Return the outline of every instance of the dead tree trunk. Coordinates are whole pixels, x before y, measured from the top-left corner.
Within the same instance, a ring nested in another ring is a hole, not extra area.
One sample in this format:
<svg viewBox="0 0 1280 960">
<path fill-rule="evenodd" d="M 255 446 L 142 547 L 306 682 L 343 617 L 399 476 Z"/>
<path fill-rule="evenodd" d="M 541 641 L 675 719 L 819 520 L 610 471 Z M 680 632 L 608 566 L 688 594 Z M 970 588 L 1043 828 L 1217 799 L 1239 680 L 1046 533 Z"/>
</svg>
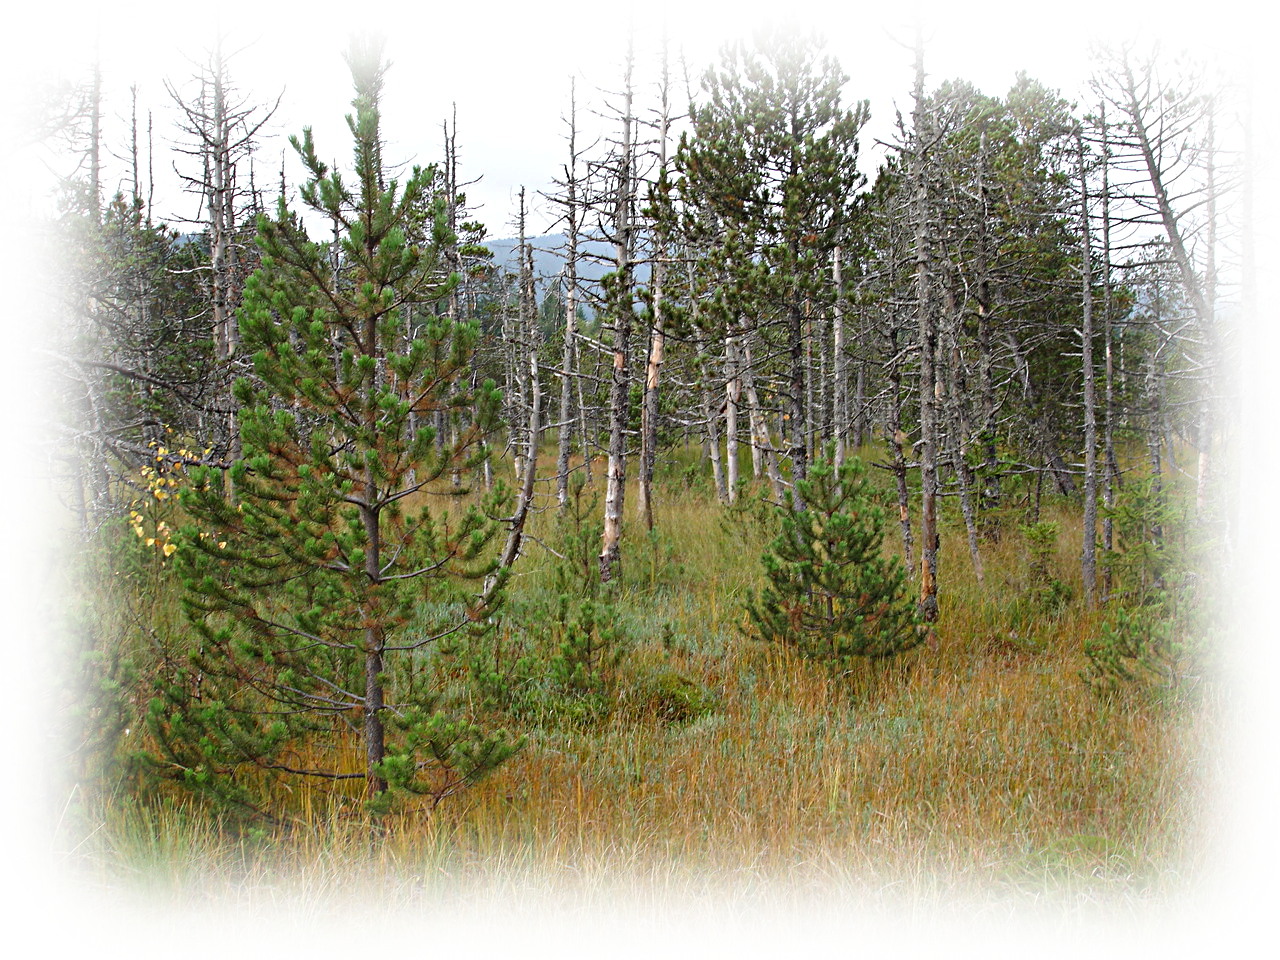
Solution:
<svg viewBox="0 0 1280 960">
<path fill-rule="evenodd" d="M 564 273 L 565 311 L 564 341 L 562 351 L 561 385 L 558 436 L 557 477 L 557 499 L 562 512 L 568 504 L 568 476 L 574 424 L 573 411 L 573 384 L 577 366 L 577 277 L 579 221 L 576 134 L 576 92 L 571 80 L 569 127 L 569 160 L 565 167 L 564 196 L 566 231 L 566 259 Z M 583 453 L 585 462 L 587 452 L 584 444 Z"/>
<path fill-rule="evenodd" d="M 1093 317 L 1091 243 L 1088 208 L 1089 197 L 1083 138 L 1077 133 L 1080 186 L 1080 228 L 1082 291 L 1082 352 L 1085 460 L 1082 562 L 1083 588 L 1087 604 L 1091 606 L 1096 602 L 1097 474 L 1097 447 L 1093 355 Z"/>
<path fill-rule="evenodd" d="M 1109 179 L 1110 152 L 1105 101 L 1100 108 L 1102 156 L 1101 175 L 1103 281 L 1104 287 L 1103 317 L 1105 369 L 1104 430 L 1104 468 L 1103 501 L 1105 508 L 1102 526 L 1104 551 L 1113 549 L 1113 523 L 1111 512 L 1115 505 L 1116 491 L 1121 481 L 1114 443 L 1114 423 L 1115 409 L 1114 386 L 1115 380 L 1112 321 L 1113 301 L 1111 250 L 1110 187 Z M 1104 593 L 1109 595 L 1111 587 L 1109 567 L 1104 569 Z"/>
<path fill-rule="evenodd" d="M 835 295 L 833 313 L 833 346 L 832 371 L 834 379 L 832 401 L 832 414 L 836 465 L 843 464 L 848 443 L 849 423 L 847 376 L 844 337 L 844 307 L 841 247 L 837 246 L 832 253 L 832 277 Z"/>
<path fill-rule="evenodd" d="M 927 152 L 931 146 L 932 126 L 924 93 L 923 44 L 917 35 L 914 92 L 915 107 L 913 148 L 911 171 L 914 195 L 913 207 L 917 324 L 920 371 L 919 375 L 921 502 L 921 565 L 919 610 L 924 620 L 931 623 L 938 619 L 938 550 L 937 499 L 938 487 L 936 458 L 937 430 L 935 403 L 938 387 L 936 372 L 937 325 L 932 294 L 931 203 Z"/>
<path fill-rule="evenodd" d="M 731 331 L 726 337 L 725 344 L 724 374 L 725 378 L 725 421 L 728 501 L 732 503 L 736 501 L 740 480 L 738 454 L 738 413 L 741 403 L 741 388 L 740 361 L 737 338 Z"/>
<path fill-rule="evenodd" d="M 651 323 L 650 344 L 642 403 L 640 470 L 638 489 L 638 511 L 647 529 L 652 530 L 654 526 L 652 483 L 656 458 L 660 373 L 665 351 L 663 287 L 666 268 L 665 228 L 660 224 L 656 232 L 654 255 L 651 269 L 650 302 Z M 658 190 L 665 190 L 667 185 L 668 143 L 670 123 L 668 62 L 664 47 L 660 90 L 661 104 L 658 135 L 659 152 L 658 167 Z"/>
<path fill-rule="evenodd" d="M 622 117 L 622 137 L 618 149 L 612 222 L 615 256 L 615 269 L 609 283 L 608 306 L 613 322 L 613 361 L 611 375 L 609 445 L 602 546 L 599 562 L 601 582 L 608 582 L 618 575 L 626 477 L 626 432 L 629 419 L 629 346 L 634 308 L 632 282 L 633 143 L 632 90 L 632 53 L 628 48 L 625 66 Z"/>
</svg>

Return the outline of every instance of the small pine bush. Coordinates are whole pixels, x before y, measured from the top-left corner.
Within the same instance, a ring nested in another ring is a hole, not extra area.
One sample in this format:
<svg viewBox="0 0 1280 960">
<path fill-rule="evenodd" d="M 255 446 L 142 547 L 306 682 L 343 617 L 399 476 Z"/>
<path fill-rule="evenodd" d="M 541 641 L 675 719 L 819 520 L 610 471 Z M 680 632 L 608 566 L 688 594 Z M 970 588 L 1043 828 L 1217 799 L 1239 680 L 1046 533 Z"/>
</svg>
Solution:
<svg viewBox="0 0 1280 960">
<path fill-rule="evenodd" d="M 851 657 L 886 657 L 914 647 L 924 638 L 924 626 L 908 593 L 906 573 L 899 559 L 883 556 L 885 518 L 859 460 L 851 459 L 837 468 L 829 456 L 815 459 L 807 479 L 795 482 L 799 500 L 789 492 L 779 516 L 780 531 L 762 557 L 767 584 L 758 597 L 749 598 L 750 632 L 767 641 L 783 643 L 806 657 L 842 662 Z"/>
<path fill-rule="evenodd" d="M 1059 532 L 1057 523 L 1052 521 L 1040 521 L 1024 525 L 1020 528 L 1027 542 L 1030 555 L 1028 566 L 1029 593 L 1036 605 L 1044 612 L 1056 613 L 1062 610 L 1072 599 L 1073 592 L 1070 585 L 1053 575 L 1052 557 L 1055 551 Z"/>
<path fill-rule="evenodd" d="M 1171 692 L 1181 684 L 1183 662 L 1187 653 L 1186 645 L 1180 638 L 1179 624 L 1164 608 L 1164 603 L 1135 607 L 1116 607 L 1102 624 L 1098 635 L 1085 638 L 1083 649 L 1089 663 L 1081 677 L 1098 692 L 1113 693 L 1122 691 Z"/>
</svg>

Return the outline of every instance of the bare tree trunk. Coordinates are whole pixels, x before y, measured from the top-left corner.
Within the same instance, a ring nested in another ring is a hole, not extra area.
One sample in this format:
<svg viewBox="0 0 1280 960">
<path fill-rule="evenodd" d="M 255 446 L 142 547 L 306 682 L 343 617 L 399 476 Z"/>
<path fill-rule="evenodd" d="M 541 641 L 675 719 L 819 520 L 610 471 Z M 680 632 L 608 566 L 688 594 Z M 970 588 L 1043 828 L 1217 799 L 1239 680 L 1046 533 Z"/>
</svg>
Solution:
<svg viewBox="0 0 1280 960">
<path fill-rule="evenodd" d="M 1206 153 L 1206 170 L 1207 230 L 1204 279 L 1206 318 L 1204 333 L 1210 367 L 1216 371 L 1220 359 L 1217 354 L 1216 299 L 1217 195 L 1214 152 L 1215 148 L 1214 107 L 1211 101 L 1209 108 Z M 1198 446 L 1196 494 L 1196 517 L 1204 519 L 1207 507 L 1211 449 L 1213 444 L 1215 424 L 1213 397 L 1214 386 L 1211 380 L 1209 388 L 1202 390 Z"/>
<path fill-rule="evenodd" d="M 735 502 L 740 481 L 738 459 L 738 412 L 741 400 L 740 360 L 737 339 L 733 333 L 729 333 L 725 342 L 725 418 L 728 502 Z"/>
<path fill-rule="evenodd" d="M 1160 357 L 1163 347 L 1163 307 L 1159 282 L 1157 280 L 1152 304 L 1156 334 L 1155 340 L 1146 358 L 1144 386 L 1148 416 L 1147 429 L 1147 443 L 1151 474 L 1155 489 L 1158 493 L 1162 486 L 1163 465 L 1161 456 L 1163 411 L 1163 374 Z"/>
<path fill-rule="evenodd" d="M 659 264 L 655 264 L 653 288 L 654 316 L 650 339 L 650 348 L 646 369 L 645 386 L 642 402 L 642 416 L 640 472 L 638 491 L 638 511 L 647 529 L 652 530 L 654 525 L 652 486 L 656 456 L 660 369 L 664 359 L 665 337 L 662 318 L 658 310 L 661 300 L 661 279 L 659 273 Z"/>
<path fill-rule="evenodd" d="M 971 431 L 964 404 L 968 391 L 959 339 L 959 308 L 954 287 L 955 270 L 948 270 L 945 290 L 946 306 L 944 325 L 945 349 L 950 359 L 948 383 L 946 392 L 948 425 L 946 433 L 950 446 L 950 456 L 958 484 L 962 516 L 965 524 L 967 541 L 976 580 L 980 585 L 985 579 L 978 541 L 977 525 L 972 493 L 974 479 L 966 459 L 968 438 Z"/>
<path fill-rule="evenodd" d="M 1109 138 L 1105 101 L 1100 107 L 1103 158 L 1102 169 L 1102 226 L 1104 289 L 1104 352 L 1105 356 L 1104 449 L 1105 462 L 1103 491 L 1104 517 L 1102 525 L 1104 551 L 1113 550 L 1113 521 L 1111 512 L 1115 505 L 1116 490 L 1121 482 L 1114 442 L 1114 416 L 1115 410 L 1114 389 L 1115 373 L 1114 369 L 1112 319 L 1113 307 L 1113 292 L 1111 266 L 1110 188 L 1109 179 L 1110 157 Z M 1111 588 L 1109 564 L 1103 572 L 1104 593 L 1109 595 Z"/>
<path fill-rule="evenodd" d="M 1146 167 L 1155 205 L 1157 209 L 1187 296 L 1206 329 L 1212 322 L 1211 310 L 1203 287 L 1198 278 L 1179 223 L 1179 217 L 1174 210 L 1165 173 L 1157 155 L 1157 145 L 1152 138 L 1151 126 L 1152 121 L 1139 94 L 1138 82 L 1127 59 L 1123 65 L 1123 91 L 1129 127 L 1136 140 Z M 1155 121 L 1162 124 L 1162 117 Z"/>
<path fill-rule="evenodd" d="M 808 404 L 806 366 L 806 344 L 802 306 L 797 293 L 793 290 L 787 312 L 790 362 L 790 414 L 789 429 L 786 434 L 792 466 L 792 480 L 801 480 L 807 477 L 808 427 Z M 798 489 L 793 487 L 794 502 L 798 510 L 804 508 Z"/>
<path fill-rule="evenodd" d="M 835 459 L 837 465 L 843 464 L 846 456 L 849 419 L 844 334 L 844 307 L 841 248 L 837 245 L 832 256 L 832 276 L 835 293 L 833 315 L 833 369 L 834 385 L 832 401 L 833 430 L 835 445 Z"/>
<path fill-rule="evenodd" d="M 714 483 L 718 500 L 723 504 L 730 503 L 730 497 L 727 489 L 721 457 L 719 433 L 717 428 L 718 414 L 712 407 L 712 401 L 715 394 L 709 385 L 701 388 L 703 417 L 705 425 L 705 440 L 708 456 L 711 463 Z"/>
<path fill-rule="evenodd" d="M 577 376 L 576 393 L 579 425 L 581 433 L 581 443 L 583 462 L 584 482 L 589 485 L 593 483 L 592 457 L 591 453 L 593 426 L 589 418 L 589 412 L 585 399 L 581 375 Z M 580 374 L 581 358 L 575 345 L 575 361 L 578 365 L 579 369 L 575 372 Z"/>
<path fill-rule="evenodd" d="M 753 464 L 757 478 L 763 473 L 769 479 L 774 498 L 780 503 L 783 499 L 785 488 L 778 465 L 777 451 L 773 444 L 765 415 L 756 390 L 751 351 L 748 345 L 744 350 L 744 362 L 742 370 L 742 381 L 747 400 L 752 438 Z"/>
<path fill-rule="evenodd" d="M 241 457 L 237 405 L 230 387 L 235 372 L 231 364 L 239 352 L 239 332 L 235 314 L 243 281 L 240 247 L 237 237 L 240 192 L 237 185 L 238 161 L 251 154 L 253 139 L 275 112 L 274 106 L 255 118 L 256 109 L 236 100 L 220 35 L 199 75 L 200 93 L 192 102 L 185 101 L 174 87 L 166 85 L 167 91 L 184 116 L 183 129 L 193 142 L 181 152 L 199 159 L 200 176 L 181 175 L 188 189 L 200 195 L 210 250 L 208 290 L 211 318 L 211 332 L 221 380 L 217 393 L 227 439 L 227 458 L 233 462 Z M 225 477 L 227 497 L 234 498 L 235 494 L 229 471 Z"/>
<path fill-rule="evenodd" d="M 853 444 L 856 450 L 861 451 L 866 439 L 867 431 L 867 422 L 865 388 L 866 362 L 859 358 L 857 365 L 855 376 L 853 430 Z"/>
<path fill-rule="evenodd" d="M 576 127 L 576 91 L 571 80 L 571 95 L 569 125 L 569 161 L 565 169 L 565 196 L 567 245 L 565 269 L 565 323 L 562 356 L 561 385 L 558 437 L 557 480 L 557 497 L 560 509 L 564 510 L 568 503 L 568 478 L 573 429 L 573 379 L 576 373 L 578 224 Z M 584 444 L 583 450 L 584 462 L 588 455 Z"/>
<path fill-rule="evenodd" d="M 526 438 L 516 424 L 523 422 L 526 427 L 531 421 L 527 413 L 526 398 L 531 396 L 532 386 L 526 384 L 528 366 L 527 357 L 536 352 L 536 324 L 532 270 L 532 256 L 526 233 L 526 205 L 525 190 L 522 186 L 519 195 L 518 222 L 519 239 L 517 251 L 519 270 L 515 324 L 507 339 L 507 346 L 510 352 L 509 366 L 512 392 L 509 419 L 516 482 L 521 485 L 532 462 L 527 457 L 528 442 L 536 445 L 538 437 Z"/>
<path fill-rule="evenodd" d="M 891 328 L 888 336 L 889 352 L 890 417 L 886 423 L 886 438 L 893 452 L 892 469 L 895 478 L 900 528 L 903 542 L 905 564 L 909 569 L 914 563 L 914 541 L 910 516 L 907 464 L 904 448 L 908 439 L 903 426 L 903 396 L 900 352 L 898 348 L 896 330 Z"/>
<path fill-rule="evenodd" d="M 651 292 L 652 326 L 642 405 L 640 472 L 638 488 L 638 510 L 647 529 L 652 530 L 654 526 L 652 486 L 656 455 L 659 412 L 659 383 L 661 366 L 664 360 L 665 334 L 663 323 L 663 305 L 666 248 L 664 228 L 658 227 L 652 267 Z M 659 182 L 664 185 L 668 158 L 668 144 L 670 117 L 668 97 L 669 83 L 667 52 L 664 45 L 660 90 L 661 108 L 659 123 Z"/>
<path fill-rule="evenodd" d="M 624 78 L 623 133 L 619 151 L 613 218 L 615 254 L 614 288 L 610 296 L 614 325 L 614 348 L 610 397 L 610 434 L 602 545 L 599 561 L 601 582 L 608 582 L 618 574 L 625 491 L 626 453 L 626 430 L 629 418 L 629 384 L 628 355 L 633 309 L 631 274 L 633 185 L 632 94 L 632 53 L 628 47 Z"/>
<path fill-rule="evenodd" d="M 923 44 L 918 31 L 916 45 L 914 97 L 915 101 L 915 141 L 912 162 L 912 178 L 915 192 L 914 227 L 915 262 L 920 364 L 919 400 L 920 404 L 921 536 L 920 612 L 925 622 L 936 622 L 939 614 L 937 572 L 938 568 L 937 483 L 936 451 L 937 435 L 935 401 L 938 386 L 935 361 L 937 330 L 931 287 L 930 201 L 926 152 L 932 137 L 931 124 L 924 98 Z"/>
<path fill-rule="evenodd" d="M 540 376 L 536 353 L 531 353 L 528 359 L 532 389 L 530 399 L 527 446 L 525 456 L 529 465 L 523 476 L 514 513 L 509 522 L 508 535 L 498 561 L 498 570 L 487 578 L 479 602 L 479 608 L 486 608 L 493 598 L 502 581 L 501 572 L 510 569 L 521 553 L 528 516 L 534 502 L 537 458 L 537 438 L 540 432 L 541 400 Z"/>
<path fill-rule="evenodd" d="M 990 187 L 987 174 L 987 140 L 985 129 L 980 136 L 979 165 L 979 191 L 981 206 L 978 224 L 975 264 L 976 282 L 975 287 L 977 319 L 978 374 L 982 421 L 981 436 L 984 463 L 981 502 L 982 507 L 993 507 L 999 504 L 1001 497 L 996 421 L 997 406 L 992 372 L 993 352 L 991 340 L 992 304 L 988 263 L 988 235 L 987 226 L 990 215 Z"/>
<path fill-rule="evenodd" d="M 1093 356 L 1093 317 L 1091 247 L 1088 208 L 1089 199 L 1083 139 L 1077 132 L 1080 185 L 1080 232 L 1082 275 L 1082 350 L 1085 462 L 1082 558 L 1082 578 L 1086 603 L 1091 606 L 1096 604 L 1097 474 L 1097 447 Z"/>
</svg>

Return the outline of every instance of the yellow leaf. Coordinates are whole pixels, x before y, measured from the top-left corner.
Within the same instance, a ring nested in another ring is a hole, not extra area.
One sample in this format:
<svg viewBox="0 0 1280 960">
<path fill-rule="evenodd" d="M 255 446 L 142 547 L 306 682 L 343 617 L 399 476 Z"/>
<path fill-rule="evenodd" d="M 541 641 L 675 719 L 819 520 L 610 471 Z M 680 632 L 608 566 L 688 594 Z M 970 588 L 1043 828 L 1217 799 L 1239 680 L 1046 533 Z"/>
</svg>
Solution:
<svg viewBox="0 0 1280 960">
<path fill-rule="evenodd" d="M 169 557 L 176 551 L 177 547 L 173 542 L 164 543 L 163 550 L 165 557 Z"/>
</svg>

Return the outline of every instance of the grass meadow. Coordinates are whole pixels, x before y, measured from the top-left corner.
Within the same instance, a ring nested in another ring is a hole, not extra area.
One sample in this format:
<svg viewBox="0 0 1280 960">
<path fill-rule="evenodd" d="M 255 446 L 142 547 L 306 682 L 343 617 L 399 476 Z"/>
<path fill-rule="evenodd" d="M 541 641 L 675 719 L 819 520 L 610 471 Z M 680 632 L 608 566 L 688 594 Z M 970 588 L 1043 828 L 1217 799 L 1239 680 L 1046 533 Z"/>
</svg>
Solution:
<svg viewBox="0 0 1280 960">
<path fill-rule="evenodd" d="M 634 487 L 629 493 L 622 580 L 608 601 L 620 639 L 603 694 L 568 704 L 549 695 L 497 706 L 475 694 L 457 657 L 433 656 L 425 664 L 434 684 L 479 719 L 524 733 L 527 745 L 486 780 L 436 806 L 411 800 L 396 808 L 375 844 L 358 796 L 322 783 L 292 782 L 279 787 L 287 817 L 280 826 L 228 829 L 198 800 L 171 787 L 142 787 L 120 758 L 147 745 L 141 723 L 146 671 L 124 669 L 166 631 L 183 630 L 175 584 L 159 554 L 122 577 L 106 553 L 85 555 L 98 569 L 94 590 L 69 590 L 66 633 L 72 645 L 95 647 L 90 686 L 70 684 L 66 710 L 74 743 L 59 831 L 61 854 L 88 888 L 175 906 L 198 902 L 335 904 L 361 891 L 387 909 L 495 900 L 518 910 L 520 903 L 670 905 L 733 903 L 746 911 L 828 903 L 1021 905 L 1057 910 L 1128 914 L 1187 897 L 1204 865 L 1222 710 L 1212 650 L 1186 659 L 1173 688 L 1098 691 L 1085 682 L 1084 644 L 1106 613 L 1081 602 L 1079 501 L 1044 496 L 1040 518 L 1058 523 L 1049 558 L 1051 576 L 1066 588 L 1052 605 L 1036 598 L 1030 542 L 1023 532 L 1033 491 L 1013 490 L 981 540 L 985 579 L 976 581 L 956 503 L 944 503 L 937 640 L 891 659 L 837 670 L 748 637 L 743 600 L 759 582 L 766 530 L 748 514 L 720 507 L 693 450 L 684 450 L 659 470 L 656 532 L 648 535 L 634 516 Z M 553 480 L 542 483 L 530 541 L 512 579 L 506 616 L 514 622 L 549 594 L 557 530 Z M 896 522 L 889 524 L 884 550 L 902 553 Z M 350 752 L 352 769 L 361 769 L 358 743 L 324 745 Z M 889 476 L 873 469 L 889 498 Z"/>
</svg>

